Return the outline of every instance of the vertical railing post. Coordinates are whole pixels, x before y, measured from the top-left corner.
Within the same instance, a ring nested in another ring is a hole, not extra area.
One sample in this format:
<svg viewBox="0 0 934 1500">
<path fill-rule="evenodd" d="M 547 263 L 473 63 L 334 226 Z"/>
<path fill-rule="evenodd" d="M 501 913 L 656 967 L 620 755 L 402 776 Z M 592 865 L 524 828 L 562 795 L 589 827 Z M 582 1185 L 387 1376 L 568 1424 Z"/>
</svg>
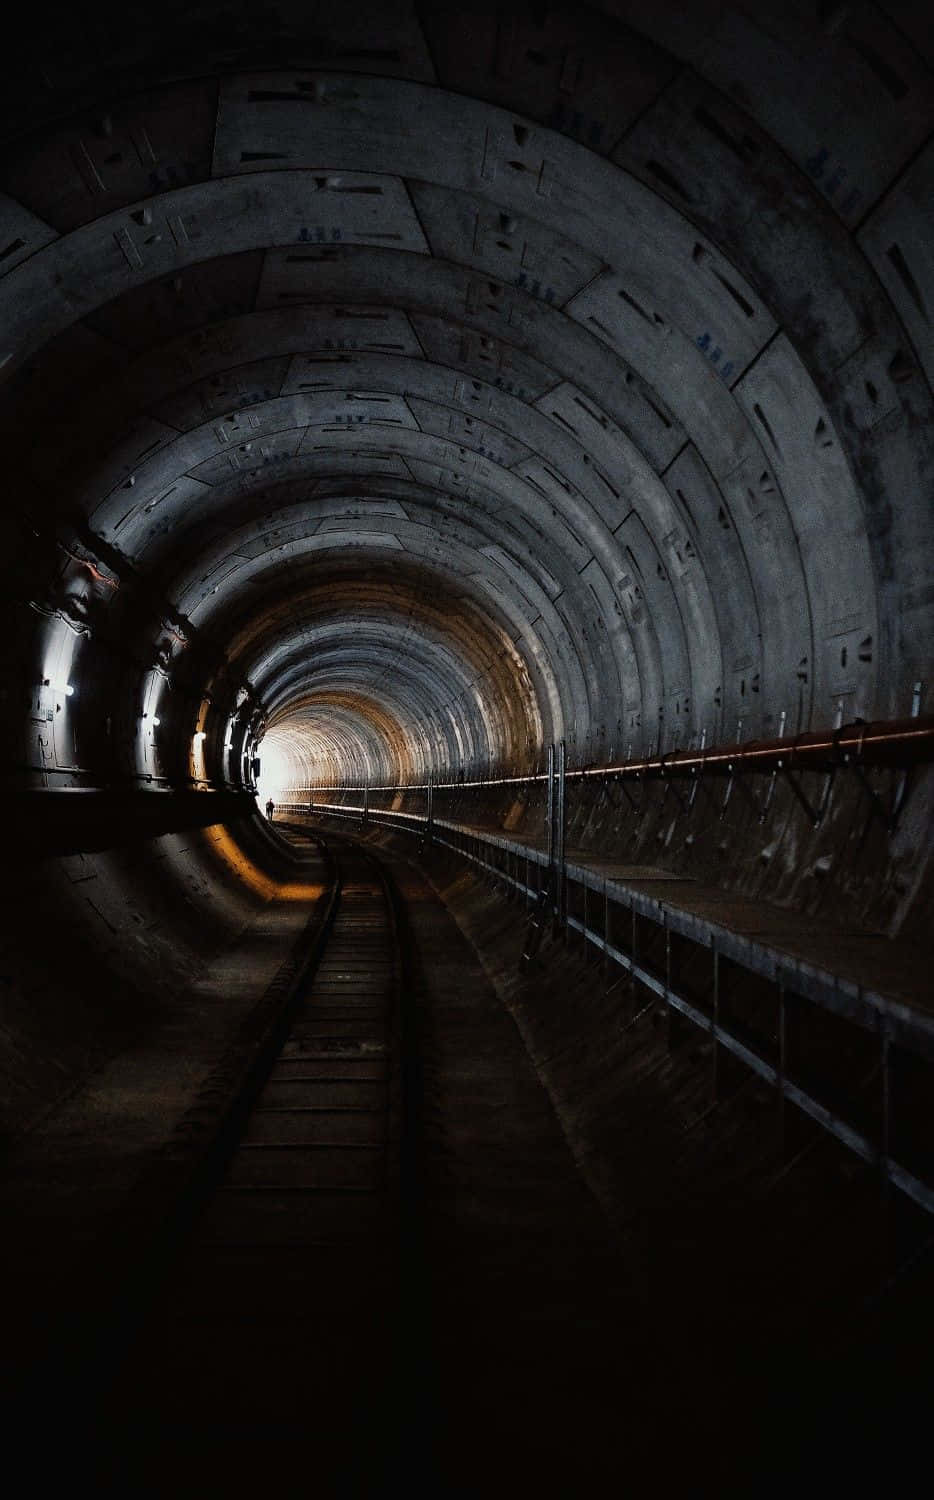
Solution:
<svg viewBox="0 0 934 1500">
<path fill-rule="evenodd" d="M 548 746 L 547 757 L 547 794 L 546 817 L 547 852 L 549 873 L 553 871 L 555 855 L 554 796 L 554 782 L 555 748 L 553 744 Z"/>
<path fill-rule="evenodd" d="M 676 1039 L 675 1034 L 676 1023 L 674 1013 L 674 1008 L 671 1003 L 672 969 L 671 933 L 669 923 L 669 915 L 666 908 L 663 912 L 663 927 L 665 946 L 665 995 L 666 1017 L 666 1039 L 667 1049 L 671 1051 Z"/>
<path fill-rule="evenodd" d="M 787 1160 L 791 1154 L 789 1147 L 789 1106 L 786 1098 L 785 1087 L 789 1066 L 788 1006 L 784 974 L 780 974 L 778 980 L 778 1065 L 777 1076 L 779 1112 L 779 1145 L 782 1159 Z"/>
<path fill-rule="evenodd" d="M 557 930 L 559 903 L 559 885 L 557 859 L 556 778 L 556 747 L 553 743 L 548 746 L 547 759 L 547 808 L 546 813 L 548 862 L 545 883 L 546 900 L 549 907 L 553 933 Z"/>
<path fill-rule="evenodd" d="M 889 1161 L 892 1149 L 893 1119 L 892 1076 L 892 1055 L 890 1034 L 886 1018 L 882 1017 L 881 1054 L 881 1086 L 882 1098 L 880 1138 L 880 1164 L 883 1194 L 885 1198 L 889 1198 L 891 1186 L 889 1175 Z"/>
<path fill-rule="evenodd" d="M 717 1034 L 720 1023 L 720 951 L 715 937 L 711 940 L 712 960 L 712 983 L 713 987 L 712 1000 L 713 1041 L 712 1048 L 712 1098 L 715 1103 L 719 1098 L 722 1084 L 721 1049 Z M 782 1007 L 781 1013 L 782 1019 L 780 1029 L 783 1030 L 783 1018 L 784 1012 Z M 781 1086 L 778 1093 L 781 1099 Z"/>
<path fill-rule="evenodd" d="M 630 956 L 631 960 L 630 973 L 630 995 L 632 1006 L 632 1014 L 635 1015 L 636 1001 L 636 985 L 637 943 L 637 918 L 634 894 L 630 894 Z"/>
<path fill-rule="evenodd" d="M 563 740 L 557 745 L 556 768 L 555 824 L 555 857 L 557 880 L 557 919 L 560 926 L 566 926 L 567 902 L 565 842 L 566 826 L 566 746 Z"/>
<path fill-rule="evenodd" d="M 890 1162 L 892 1151 L 898 1148 L 893 1138 L 897 1123 L 894 1117 L 894 1089 L 898 1074 L 892 1070 L 897 1059 L 892 1046 L 888 1018 L 882 1017 L 881 1050 L 881 1112 L 879 1150 L 880 1182 L 882 1194 L 884 1236 L 882 1248 L 883 1270 L 890 1274 L 900 1263 L 900 1217 L 898 1211 L 897 1195 L 890 1174 Z"/>
<path fill-rule="evenodd" d="M 363 789 L 363 801 L 362 822 L 364 826 L 368 825 L 369 813 L 368 797 L 369 787 L 368 781 L 365 781 Z"/>
<path fill-rule="evenodd" d="M 603 886 L 603 937 L 601 969 L 604 975 L 609 971 L 609 949 L 611 941 L 611 909 L 607 881 L 604 877 Z"/>
<path fill-rule="evenodd" d="M 560 898 L 557 880 L 557 836 L 555 766 L 556 760 L 555 747 L 552 743 L 547 750 L 545 830 L 546 838 L 546 864 L 535 863 L 536 876 L 535 895 L 519 967 L 521 972 L 528 971 L 537 953 L 546 923 L 550 921 L 555 933 Z M 526 885 L 529 881 L 529 859 L 526 855 Z"/>
<path fill-rule="evenodd" d="M 431 845 L 433 832 L 433 793 L 434 789 L 432 772 L 429 770 L 427 781 L 427 810 L 425 840 L 426 845 Z"/>
</svg>

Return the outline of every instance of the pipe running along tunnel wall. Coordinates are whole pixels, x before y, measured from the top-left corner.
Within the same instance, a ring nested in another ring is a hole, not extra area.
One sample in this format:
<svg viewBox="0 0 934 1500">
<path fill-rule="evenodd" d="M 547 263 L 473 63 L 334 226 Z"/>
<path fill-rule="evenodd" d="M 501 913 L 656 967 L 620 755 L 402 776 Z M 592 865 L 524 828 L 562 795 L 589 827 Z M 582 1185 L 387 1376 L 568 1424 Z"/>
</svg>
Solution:
<svg viewBox="0 0 934 1500">
<path fill-rule="evenodd" d="M 0 421 L 7 476 L 8 573 L 2 709 L 11 787 L 59 799 L 119 794 L 119 837 L 150 830 L 140 809 L 200 806 L 188 822 L 245 824 L 222 794 L 252 788 L 254 757 L 273 795 L 317 784 L 519 773 L 540 767 L 546 745 L 564 738 L 574 766 L 909 715 L 931 673 L 934 91 L 929 31 L 901 4 L 514 5 L 282 4 L 248 7 L 36 8 L 21 53 L 7 52 L 0 121 Z M 854 847 L 859 792 L 842 794 L 820 837 L 799 832 L 789 797 L 767 883 L 756 822 L 735 805 L 714 853 L 665 839 L 668 865 L 707 859 L 723 880 L 755 878 L 777 899 L 814 903 L 800 877 L 807 860 Z M 850 907 L 898 929 L 927 910 L 931 782 L 919 776 L 910 819 L 861 866 Z M 138 972 L 140 929 L 171 942 L 173 916 L 153 917 L 150 855 L 115 875 L 113 854 L 71 854 L 112 899 L 78 898 L 73 872 L 55 874 L 75 912 Z M 175 877 L 152 842 L 164 879 L 209 906 L 217 875 L 215 837 L 193 833 Z M 632 848 L 635 832 L 613 825 L 616 848 Z"/>
</svg>

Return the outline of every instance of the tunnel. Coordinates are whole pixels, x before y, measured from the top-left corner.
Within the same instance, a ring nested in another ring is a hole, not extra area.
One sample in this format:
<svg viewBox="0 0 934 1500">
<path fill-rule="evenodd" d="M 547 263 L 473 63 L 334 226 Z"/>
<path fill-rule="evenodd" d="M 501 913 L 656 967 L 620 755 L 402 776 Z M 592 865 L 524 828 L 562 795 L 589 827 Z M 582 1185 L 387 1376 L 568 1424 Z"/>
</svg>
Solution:
<svg viewBox="0 0 934 1500">
<path fill-rule="evenodd" d="M 897 1490 L 923 1455 L 934 1313 L 934 857 L 934 43 L 926 7 L 908 0 L 464 0 L 263 0 L 24 6 L 0 61 L 0 419 L 7 533 L 0 701 L 6 787 L 0 1092 L 7 1283 L 7 1452 L 27 1451 L 38 1494 L 66 1462 L 108 1494 L 216 1494 L 304 1481 L 321 1494 L 380 1494 L 390 1482 L 452 1495 L 603 1492 L 760 1495 L 876 1473 Z M 348 1091 L 341 1160 L 359 1170 L 366 1089 L 386 1088 L 379 1224 L 325 1242 L 332 1197 L 364 1202 L 363 1177 L 278 1190 L 260 1171 L 255 1103 L 301 1080 Z M 349 1012 L 359 995 L 391 995 L 377 1040 Z M 264 1202 L 261 1230 L 222 1216 L 235 1194 Z M 308 1020 L 322 995 L 347 1034 Z"/>
</svg>

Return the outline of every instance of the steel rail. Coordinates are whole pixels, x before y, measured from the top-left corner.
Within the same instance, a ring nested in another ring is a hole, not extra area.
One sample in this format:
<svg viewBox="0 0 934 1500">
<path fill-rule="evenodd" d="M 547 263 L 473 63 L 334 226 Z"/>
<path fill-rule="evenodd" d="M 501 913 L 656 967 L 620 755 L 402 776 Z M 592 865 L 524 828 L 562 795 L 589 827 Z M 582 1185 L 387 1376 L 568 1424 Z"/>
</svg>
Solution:
<svg viewBox="0 0 934 1500">
<path fill-rule="evenodd" d="M 206 1203 L 216 1189 L 254 1102 L 287 1037 L 305 986 L 311 981 L 327 947 L 341 895 L 340 873 L 323 839 L 315 838 L 331 880 L 314 903 L 303 929 L 254 1006 L 244 1018 L 169 1136 L 151 1152 L 104 1234 L 96 1242 L 85 1295 L 49 1333 L 50 1342 L 41 1346 L 13 1401 L 14 1412 L 26 1420 L 30 1411 L 52 1399 L 79 1454 L 93 1423 L 98 1394 L 139 1333 L 160 1288 Z"/>
</svg>

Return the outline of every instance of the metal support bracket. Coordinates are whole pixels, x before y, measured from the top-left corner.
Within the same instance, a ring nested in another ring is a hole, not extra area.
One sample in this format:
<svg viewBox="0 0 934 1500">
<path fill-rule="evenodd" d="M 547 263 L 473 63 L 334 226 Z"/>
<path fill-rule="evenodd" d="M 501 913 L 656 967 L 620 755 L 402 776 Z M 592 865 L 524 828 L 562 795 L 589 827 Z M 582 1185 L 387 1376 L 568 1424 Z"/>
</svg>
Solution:
<svg viewBox="0 0 934 1500">
<path fill-rule="evenodd" d="M 638 818 L 642 816 L 642 800 L 636 801 L 633 797 L 628 788 L 625 781 L 621 777 L 616 777 L 613 784 L 618 785 L 624 796 Z"/>
<path fill-rule="evenodd" d="M 902 812 L 907 801 L 912 781 L 912 771 L 904 771 L 901 776 L 894 800 L 892 810 L 888 820 L 888 824 L 890 835 L 895 832 Z"/>
<path fill-rule="evenodd" d="M 519 973 L 526 973 L 531 966 L 540 945 L 547 919 L 547 915 L 554 903 L 554 871 L 550 868 L 530 913 L 523 950 L 519 962 Z"/>
<path fill-rule="evenodd" d="M 818 827 L 821 822 L 826 802 L 826 795 L 820 808 L 816 809 L 801 787 L 793 773 L 783 766 L 782 773 L 799 803 L 807 814 L 814 827 Z"/>
<path fill-rule="evenodd" d="M 692 809 L 695 802 L 700 781 L 700 777 L 695 771 L 695 777 L 687 803 L 688 809 Z M 706 745 L 706 728 L 702 728 L 699 747 L 702 753 Z"/>
<path fill-rule="evenodd" d="M 870 820 L 875 816 L 881 821 L 888 831 L 893 831 L 894 823 L 894 805 L 891 811 L 887 810 L 881 797 L 871 783 L 862 767 L 854 763 L 851 767 L 868 796 L 870 801 Z"/>
<path fill-rule="evenodd" d="M 760 824 L 765 822 L 773 800 L 779 772 L 773 771 L 770 776 L 769 785 L 765 795 L 759 817 Z M 786 711 L 782 710 L 780 716 L 778 738 L 784 738 L 787 716 Z"/>
<path fill-rule="evenodd" d="M 686 799 L 670 778 L 665 778 L 665 789 L 659 809 L 659 813 L 661 813 L 669 794 L 673 792 L 682 812 L 687 812 L 691 805 L 690 801 Z"/>
<path fill-rule="evenodd" d="M 723 808 L 717 798 L 716 792 L 711 786 L 703 771 L 699 771 L 696 777 L 692 790 L 695 794 L 698 790 L 702 792 L 712 807 L 722 818 Z"/>
<path fill-rule="evenodd" d="M 762 808 L 757 798 L 745 781 L 741 774 L 737 778 L 737 784 L 741 793 L 745 798 L 748 804 L 756 814 L 757 820 L 761 820 L 762 814 Z"/>
</svg>

